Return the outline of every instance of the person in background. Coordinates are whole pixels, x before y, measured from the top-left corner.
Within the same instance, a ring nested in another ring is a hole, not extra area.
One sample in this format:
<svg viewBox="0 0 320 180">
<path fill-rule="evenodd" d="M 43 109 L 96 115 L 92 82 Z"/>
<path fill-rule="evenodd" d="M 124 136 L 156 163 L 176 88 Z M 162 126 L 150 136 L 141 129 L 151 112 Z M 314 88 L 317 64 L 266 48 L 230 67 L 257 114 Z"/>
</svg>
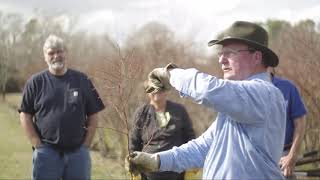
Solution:
<svg viewBox="0 0 320 180">
<path fill-rule="evenodd" d="M 222 48 L 218 55 L 224 79 L 219 79 L 214 76 L 203 73 L 195 69 L 182 69 L 170 64 L 163 68 L 156 68 L 149 75 L 149 80 L 153 87 L 175 88 L 182 97 L 190 97 L 196 102 L 206 106 L 218 112 L 216 119 L 208 129 L 197 138 L 177 147 L 157 153 L 133 152 L 127 156 L 132 172 L 140 171 L 144 172 L 157 171 L 172 171 L 181 172 L 187 169 L 204 167 L 202 179 L 284 179 L 278 163 L 282 154 L 285 132 L 286 114 L 285 102 L 281 91 L 272 84 L 270 75 L 267 71 L 267 67 L 276 67 L 280 61 L 277 56 L 268 46 L 268 34 L 262 27 L 254 23 L 243 21 L 236 21 L 223 34 L 223 38 L 210 41 L 208 46 L 220 44 Z"/>
<path fill-rule="evenodd" d="M 61 38 L 55 35 L 50 35 L 46 40 L 43 47 L 44 58 L 49 68 L 34 75 L 27 81 L 23 92 L 21 106 L 19 110 L 20 114 L 20 122 L 33 148 L 32 179 L 38 180 L 49 179 L 90 179 L 91 164 L 89 148 L 94 136 L 96 129 L 98 117 L 98 112 L 104 109 L 104 105 L 88 76 L 78 71 L 67 68 L 66 54 L 67 52 L 64 42 Z"/>
<path fill-rule="evenodd" d="M 294 170 L 296 162 L 298 158 L 305 131 L 306 121 L 305 117 L 307 112 L 299 92 L 294 84 L 290 81 L 286 79 L 281 78 L 274 75 L 276 73 L 272 72 L 272 82 L 276 87 L 280 89 L 285 99 L 286 103 L 286 111 L 287 113 L 285 137 L 283 155 L 280 160 L 279 164 L 283 173 L 285 177 L 289 178 L 295 178 L 294 174 Z"/>
<path fill-rule="evenodd" d="M 129 148 L 130 152 L 139 151 L 150 153 L 155 153 L 170 149 L 175 146 L 179 146 L 196 137 L 192 127 L 192 123 L 185 108 L 180 104 L 167 100 L 167 89 L 159 88 L 156 90 L 152 87 L 151 87 L 146 80 L 144 87 L 150 101 L 137 109 L 134 115 L 133 124 L 130 132 L 129 141 Z M 184 179 L 184 172 L 179 173 L 167 171 L 165 172 L 151 172 L 141 173 L 141 180 L 158 180 L 162 179 L 179 180 Z"/>
</svg>

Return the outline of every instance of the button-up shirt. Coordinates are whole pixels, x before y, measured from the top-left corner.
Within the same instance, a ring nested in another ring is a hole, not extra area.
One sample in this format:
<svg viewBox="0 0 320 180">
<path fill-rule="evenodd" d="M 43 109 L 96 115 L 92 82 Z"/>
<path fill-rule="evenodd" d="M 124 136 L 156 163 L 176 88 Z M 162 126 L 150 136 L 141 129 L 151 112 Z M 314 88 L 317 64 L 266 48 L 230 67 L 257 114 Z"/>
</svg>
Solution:
<svg viewBox="0 0 320 180">
<path fill-rule="evenodd" d="M 202 73 L 195 69 L 174 69 L 170 71 L 170 82 L 173 87 L 179 91 L 181 96 L 188 96 L 198 103 L 206 106 L 218 112 L 217 118 L 205 132 L 197 138 L 179 147 L 175 147 L 170 150 L 158 153 L 161 160 L 160 171 L 175 171 L 180 172 L 192 168 L 203 168 L 203 179 L 283 179 L 278 163 L 281 156 L 284 141 L 286 117 L 285 108 L 285 102 L 282 94 L 270 81 L 270 77 L 268 73 L 263 73 L 254 75 L 247 79 L 242 81 L 224 80 Z"/>
</svg>

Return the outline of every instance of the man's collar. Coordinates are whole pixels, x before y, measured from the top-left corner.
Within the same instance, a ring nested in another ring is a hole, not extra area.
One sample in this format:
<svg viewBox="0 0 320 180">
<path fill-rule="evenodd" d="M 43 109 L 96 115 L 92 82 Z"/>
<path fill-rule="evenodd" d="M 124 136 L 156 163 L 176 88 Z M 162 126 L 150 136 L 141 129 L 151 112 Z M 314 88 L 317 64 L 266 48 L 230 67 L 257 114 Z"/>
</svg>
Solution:
<svg viewBox="0 0 320 180">
<path fill-rule="evenodd" d="M 247 80 L 257 79 L 261 79 L 265 81 L 271 82 L 270 73 L 266 72 L 264 72 L 262 73 L 256 74 L 252 76 L 250 76 Z"/>
</svg>

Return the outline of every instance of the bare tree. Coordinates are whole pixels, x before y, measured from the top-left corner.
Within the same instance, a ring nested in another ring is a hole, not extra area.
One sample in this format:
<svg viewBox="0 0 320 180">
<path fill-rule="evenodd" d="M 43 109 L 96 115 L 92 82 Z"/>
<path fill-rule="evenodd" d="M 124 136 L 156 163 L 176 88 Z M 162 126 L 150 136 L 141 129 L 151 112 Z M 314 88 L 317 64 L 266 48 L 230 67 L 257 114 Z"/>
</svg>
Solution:
<svg viewBox="0 0 320 180">
<path fill-rule="evenodd" d="M 16 68 L 16 63 L 15 65 L 17 55 L 16 46 L 18 37 L 21 32 L 21 25 L 22 19 L 20 15 L 16 14 L 10 14 L 4 15 L 0 13 L 0 24 L 3 24 L 0 28 L 0 90 L 2 94 L 2 99 L 5 100 L 6 90 L 8 79 L 13 76 L 13 73 Z"/>
<path fill-rule="evenodd" d="M 104 112 L 102 121 L 98 126 L 104 130 L 104 134 L 100 134 L 99 143 L 102 144 L 107 144 L 108 147 L 115 148 L 108 153 L 107 152 L 107 157 L 117 158 L 121 163 L 129 152 L 128 140 L 129 142 L 129 130 L 132 124 L 130 120 L 132 111 L 136 105 L 137 101 L 132 101 L 137 97 L 133 97 L 137 91 L 137 85 L 140 81 L 141 72 L 143 68 L 140 64 L 139 59 L 134 58 L 134 49 L 123 51 L 117 43 L 112 43 L 113 56 L 106 59 L 102 62 L 98 63 L 92 68 L 96 69 L 95 75 L 97 84 L 102 97 L 108 108 Z M 106 139 L 101 137 L 101 136 L 111 138 L 106 141 Z"/>
</svg>

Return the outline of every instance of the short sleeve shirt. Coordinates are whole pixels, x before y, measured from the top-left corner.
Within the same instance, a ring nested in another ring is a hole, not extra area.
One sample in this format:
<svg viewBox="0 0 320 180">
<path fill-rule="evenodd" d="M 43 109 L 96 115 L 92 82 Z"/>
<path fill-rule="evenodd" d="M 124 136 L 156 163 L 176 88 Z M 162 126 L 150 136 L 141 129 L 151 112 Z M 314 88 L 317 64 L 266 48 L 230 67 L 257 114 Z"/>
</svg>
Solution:
<svg viewBox="0 0 320 180">
<path fill-rule="evenodd" d="M 36 130 L 42 141 L 64 148 L 71 148 L 79 146 L 83 143 L 86 132 L 87 117 L 97 112 L 101 111 L 105 107 L 90 79 L 83 73 L 70 69 L 62 76 L 55 76 L 46 70 L 32 76 L 27 82 L 24 88 L 20 110 L 22 112 L 28 113 L 34 116 L 34 121 Z"/>
<path fill-rule="evenodd" d="M 277 77 L 273 77 L 272 81 L 275 86 L 280 89 L 282 93 L 284 96 L 286 103 L 287 119 L 286 124 L 285 145 L 289 145 L 291 144 L 293 140 L 294 128 L 294 120 L 297 118 L 301 117 L 307 113 L 306 109 L 298 91 L 294 84 L 288 80 Z"/>
</svg>

